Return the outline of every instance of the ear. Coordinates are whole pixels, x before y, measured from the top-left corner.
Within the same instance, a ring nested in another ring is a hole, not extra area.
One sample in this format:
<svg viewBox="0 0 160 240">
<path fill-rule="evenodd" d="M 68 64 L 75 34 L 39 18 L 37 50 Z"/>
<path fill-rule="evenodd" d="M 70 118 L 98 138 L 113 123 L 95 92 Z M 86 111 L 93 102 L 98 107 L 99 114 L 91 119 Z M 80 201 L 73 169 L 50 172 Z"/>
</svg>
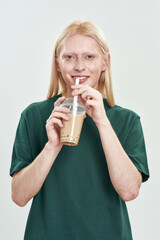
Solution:
<svg viewBox="0 0 160 240">
<path fill-rule="evenodd" d="M 58 61 L 58 59 L 55 59 L 55 64 L 57 71 L 61 72 L 60 71 L 60 67 Z"/>
<path fill-rule="evenodd" d="M 110 62 L 110 54 L 109 51 L 106 57 L 105 57 L 102 69 L 102 71 L 105 71 L 108 66 Z"/>
</svg>

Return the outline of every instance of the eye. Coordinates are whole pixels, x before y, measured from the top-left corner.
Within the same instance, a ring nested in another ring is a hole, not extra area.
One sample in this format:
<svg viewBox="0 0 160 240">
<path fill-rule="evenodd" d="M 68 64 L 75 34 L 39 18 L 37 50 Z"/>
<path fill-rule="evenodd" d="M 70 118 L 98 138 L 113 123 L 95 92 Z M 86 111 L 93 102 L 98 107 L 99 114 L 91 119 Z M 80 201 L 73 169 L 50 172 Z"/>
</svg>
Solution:
<svg viewBox="0 0 160 240">
<path fill-rule="evenodd" d="M 67 55 L 69 56 L 65 56 L 67 57 L 65 58 L 69 60 L 73 58 L 72 57 L 71 55 Z"/>
<path fill-rule="evenodd" d="M 92 59 L 94 57 L 91 55 L 87 55 L 88 60 L 89 59 Z"/>
</svg>

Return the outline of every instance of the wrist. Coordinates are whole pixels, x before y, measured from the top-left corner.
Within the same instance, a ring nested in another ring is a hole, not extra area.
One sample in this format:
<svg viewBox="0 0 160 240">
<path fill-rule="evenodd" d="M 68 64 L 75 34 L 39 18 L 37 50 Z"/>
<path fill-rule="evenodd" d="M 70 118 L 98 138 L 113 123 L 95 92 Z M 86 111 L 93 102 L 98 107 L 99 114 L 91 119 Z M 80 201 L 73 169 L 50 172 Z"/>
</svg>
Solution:
<svg viewBox="0 0 160 240">
<path fill-rule="evenodd" d="M 101 120 L 100 121 L 96 123 L 97 127 L 99 130 L 103 130 L 104 128 L 112 126 L 111 125 L 109 119 L 108 120 L 107 116 Z"/>
<path fill-rule="evenodd" d="M 50 142 L 48 141 L 45 145 L 45 149 L 50 152 L 56 152 L 54 151 L 59 152 L 60 151 L 63 145 L 63 144 L 58 145 L 54 145 Z"/>
</svg>

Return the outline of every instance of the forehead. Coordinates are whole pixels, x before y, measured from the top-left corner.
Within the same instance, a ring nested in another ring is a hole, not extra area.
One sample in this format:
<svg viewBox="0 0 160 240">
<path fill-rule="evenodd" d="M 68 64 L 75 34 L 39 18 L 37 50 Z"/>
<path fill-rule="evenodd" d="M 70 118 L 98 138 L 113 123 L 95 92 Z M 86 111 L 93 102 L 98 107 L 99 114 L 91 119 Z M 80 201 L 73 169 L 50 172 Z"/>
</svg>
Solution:
<svg viewBox="0 0 160 240">
<path fill-rule="evenodd" d="M 73 52 L 78 53 L 83 52 L 87 52 L 87 51 L 95 53 L 102 54 L 101 48 L 100 47 L 96 41 L 91 37 L 78 34 L 76 34 L 71 36 L 70 36 L 66 38 L 62 44 L 61 51 L 61 53 L 68 52 Z"/>
</svg>

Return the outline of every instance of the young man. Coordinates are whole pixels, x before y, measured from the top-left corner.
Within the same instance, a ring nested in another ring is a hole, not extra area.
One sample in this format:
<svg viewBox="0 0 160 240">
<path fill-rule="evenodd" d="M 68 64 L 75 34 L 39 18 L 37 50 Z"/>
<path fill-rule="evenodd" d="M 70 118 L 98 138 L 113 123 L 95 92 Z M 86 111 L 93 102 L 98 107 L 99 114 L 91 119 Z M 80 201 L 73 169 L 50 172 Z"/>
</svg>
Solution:
<svg viewBox="0 0 160 240">
<path fill-rule="evenodd" d="M 89 22 L 84 22 L 77 21 L 67 27 L 57 41 L 53 57 L 52 77 L 47 100 L 31 104 L 22 112 L 15 139 L 10 174 L 13 178 L 12 185 L 12 200 L 20 206 L 25 206 L 29 200 L 33 199 L 25 233 L 24 240 L 51 240 L 56 239 L 60 240 L 91 239 L 99 240 L 104 239 L 128 240 L 132 239 L 132 235 L 125 201 L 131 201 L 138 196 L 142 181 L 147 181 L 149 174 L 143 133 L 139 115 L 128 109 L 115 105 L 113 96 L 110 69 L 110 55 L 107 43 L 97 27 Z M 64 146 L 60 141 L 60 130 L 63 126 L 62 119 L 69 120 L 69 109 L 60 106 L 66 97 L 72 97 L 77 95 L 88 109 L 78 146 L 74 147 Z M 75 80 L 78 76 L 80 80 L 79 85 L 75 85 Z M 59 82 L 61 86 L 61 92 L 59 95 Z"/>
</svg>

